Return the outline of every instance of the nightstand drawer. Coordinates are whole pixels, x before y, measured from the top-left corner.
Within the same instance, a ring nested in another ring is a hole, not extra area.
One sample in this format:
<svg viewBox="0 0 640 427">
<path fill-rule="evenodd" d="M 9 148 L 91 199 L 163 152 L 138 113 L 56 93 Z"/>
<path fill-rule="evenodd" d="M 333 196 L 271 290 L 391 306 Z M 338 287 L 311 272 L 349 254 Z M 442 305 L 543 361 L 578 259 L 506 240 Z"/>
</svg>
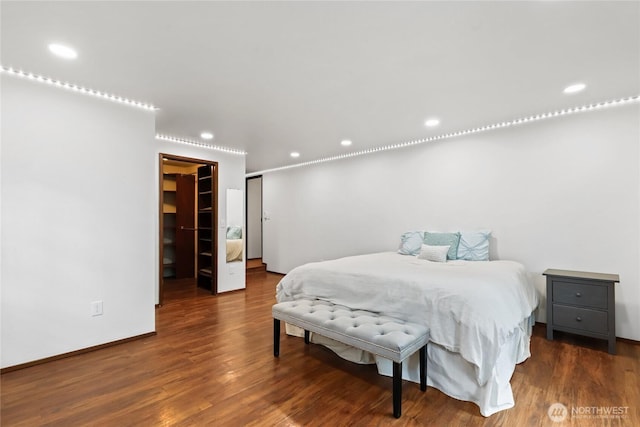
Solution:
<svg viewBox="0 0 640 427">
<path fill-rule="evenodd" d="M 553 324 L 558 326 L 565 327 L 602 334 L 608 334 L 608 312 L 588 309 L 553 304 Z"/>
<path fill-rule="evenodd" d="M 581 284 L 563 281 L 555 279 L 553 285 L 553 302 L 571 305 L 577 305 L 587 307 L 591 307 L 603 309 L 607 309 L 607 288 L 600 285 Z"/>
</svg>

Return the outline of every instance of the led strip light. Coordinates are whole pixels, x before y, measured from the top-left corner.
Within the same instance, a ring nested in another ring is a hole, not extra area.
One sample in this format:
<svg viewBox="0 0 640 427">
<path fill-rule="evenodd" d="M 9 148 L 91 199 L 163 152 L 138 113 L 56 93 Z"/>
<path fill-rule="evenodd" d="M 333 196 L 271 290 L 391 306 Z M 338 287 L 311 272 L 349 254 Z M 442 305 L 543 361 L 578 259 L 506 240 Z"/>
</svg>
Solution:
<svg viewBox="0 0 640 427">
<path fill-rule="evenodd" d="M 358 151 L 280 167 L 249 173 L 246 177 L 272 172 L 322 163 L 369 154 L 412 146 L 430 142 L 512 126 L 557 117 L 632 103 L 640 101 L 640 95 L 585 105 L 527 117 L 470 129 L 378 147 Z M 150 111 L 156 111 L 157 107 L 150 104 L 132 100 L 115 95 L 87 88 L 24 71 L 0 65 L 0 71 L 11 75 L 39 82 L 123 104 L 132 106 Z M 214 146 L 197 141 L 157 134 L 156 139 L 177 143 L 181 143 L 237 155 L 247 155 L 245 151 L 224 147 Z"/>
<path fill-rule="evenodd" d="M 108 100 L 115 102 L 132 106 L 146 110 L 153 111 L 157 110 L 157 108 L 150 104 L 132 100 L 115 95 L 86 88 L 73 84 L 57 80 L 27 72 L 0 65 L 0 72 L 4 72 L 10 75 L 44 83 L 53 86 L 58 87 L 77 92 Z"/>
<path fill-rule="evenodd" d="M 319 159 L 265 170 L 253 172 L 245 175 L 247 177 L 294 168 L 312 165 L 379 152 L 397 149 L 441 140 L 503 128 L 572 114 L 590 111 L 627 104 L 640 101 L 640 95 L 634 96 L 580 106 L 526 117 L 475 128 L 419 139 L 378 147 L 363 150 Z"/>
<path fill-rule="evenodd" d="M 0 65 L 0 71 L 10 75 L 47 84 L 53 86 L 111 101 L 139 108 L 150 111 L 155 111 L 159 109 L 151 104 L 136 101 L 115 95 L 83 87 L 70 83 L 57 80 L 32 73 Z M 217 146 L 213 146 L 195 141 L 163 135 L 156 135 L 156 139 L 177 143 L 182 143 L 215 150 L 233 154 L 246 155 L 244 151 Z"/>
<path fill-rule="evenodd" d="M 213 150 L 224 152 L 229 154 L 240 155 L 246 155 L 247 153 L 241 150 L 230 148 L 212 145 L 197 141 L 187 139 L 183 138 L 174 137 L 162 134 L 156 134 L 156 139 L 176 143 L 180 143 Z"/>
</svg>

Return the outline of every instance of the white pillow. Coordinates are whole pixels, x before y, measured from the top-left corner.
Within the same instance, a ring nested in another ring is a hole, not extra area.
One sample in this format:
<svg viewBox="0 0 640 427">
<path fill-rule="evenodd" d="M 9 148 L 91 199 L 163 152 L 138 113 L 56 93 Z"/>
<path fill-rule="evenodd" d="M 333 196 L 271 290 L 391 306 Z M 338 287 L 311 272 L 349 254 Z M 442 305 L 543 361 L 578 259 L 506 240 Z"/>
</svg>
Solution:
<svg viewBox="0 0 640 427">
<path fill-rule="evenodd" d="M 447 254 L 451 245 L 441 246 L 433 246 L 422 244 L 420 252 L 417 257 L 419 259 L 423 259 L 436 262 L 446 262 L 447 258 Z"/>
</svg>

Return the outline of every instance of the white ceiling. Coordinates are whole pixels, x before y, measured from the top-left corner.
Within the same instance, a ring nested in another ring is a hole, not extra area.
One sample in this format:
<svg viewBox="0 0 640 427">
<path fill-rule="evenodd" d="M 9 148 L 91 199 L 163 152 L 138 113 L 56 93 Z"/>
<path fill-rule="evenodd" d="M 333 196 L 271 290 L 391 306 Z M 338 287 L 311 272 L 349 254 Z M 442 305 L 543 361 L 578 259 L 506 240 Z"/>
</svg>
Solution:
<svg viewBox="0 0 640 427">
<path fill-rule="evenodd" d="M 549 1 L 517 2 L 147 2 L 1 2 L 1 64 L 157 105 L 157 132 L 197 140 L 204 129 L 216 133 L 212 144 L 247 150 L 247 172 L 256 171 L 435 135 L 574 106 L 640 94 L 640 2 L 571 2 Z M 47 44 L 56 41 L 76 47 L 80 56 L 71 62 L 49 54 Z M 585 81 L 587 90 L 570 96 L 561 93 L 565 85 Z M 424 127 L 425 118 L 439 116 L 442 125 L 433 129 Z M 354 140 L 350 148 L 340 146 L 341 139 Z M 289 151 L 300 151 L 300 159 L 289 158 Z"/>
</svg>

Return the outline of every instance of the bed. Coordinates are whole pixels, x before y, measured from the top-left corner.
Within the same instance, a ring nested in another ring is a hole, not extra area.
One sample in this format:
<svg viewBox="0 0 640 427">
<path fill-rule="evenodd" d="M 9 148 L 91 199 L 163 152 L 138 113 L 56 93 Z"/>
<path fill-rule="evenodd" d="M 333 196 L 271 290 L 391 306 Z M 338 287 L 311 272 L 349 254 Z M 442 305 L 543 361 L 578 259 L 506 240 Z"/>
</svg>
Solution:
<svg viewBox="0 0 640 427">
<path fill-rule="evenodd" d="M 226 262 L 241 261 L 243 260 L 243 255 L 244 241 L 242 237 L 242 227 L 232 225 L 227 227 L 226 236 Z"/>
<path fill-rule="evenodd" d="M 534 312 L 538 303 L 537 294 L 523 266 L 514 261 L 463 261 L 433 262 L 393 252 L 385 252 L 306 264 L 290 271 L 277 285 L 276 294 L 278 302 L 307 298 L 323 300 L 355 309 L 367 310 L 428 326 L 432 332 L 428 353 L 428 384 L 455 398 L 475 403 L 484 417 L 514 406 L 514 398 L 509 382 L 516 365 L 530 357 L 529 345 Z M 316 335 L 313 340 L 330 348 L 343 358 L 360 363 L 376 363 L 380 374 L 391 376 L 392 365 L 389 361 L 369 355 Z M 404 363 L 403 378 L 419 383 L 418 359 Z"/>
<path fill-rule="evenodd" d="M 226 239 L 226 262 L 242 261 L 243 257 L 243 251 L 244 243 L 243 239 Z"/>
</svg>

